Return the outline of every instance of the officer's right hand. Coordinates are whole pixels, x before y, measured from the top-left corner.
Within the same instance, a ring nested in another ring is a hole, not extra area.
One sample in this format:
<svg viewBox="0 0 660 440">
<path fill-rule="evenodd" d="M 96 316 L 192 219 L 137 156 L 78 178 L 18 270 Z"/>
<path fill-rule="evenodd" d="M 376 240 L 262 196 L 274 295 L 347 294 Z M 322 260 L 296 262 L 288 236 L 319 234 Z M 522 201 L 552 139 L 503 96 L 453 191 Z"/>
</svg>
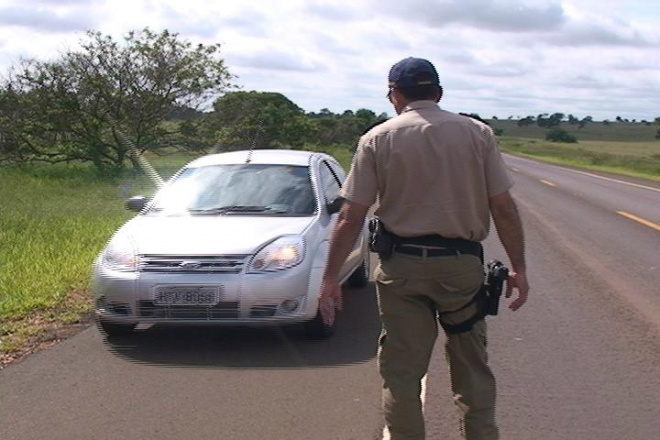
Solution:
<svg viewBox="0 0 660 440">
<path fill-rule="evenodd" d="M 515 311 L 525 304 L 528 298 L 529 286 L 525 272 L 510 272 L 507 281 L 505 298 L 511 298 L 514 287 L 518 292 L 518 296 L 508 307 L 513 311 Z"/>
</svg>

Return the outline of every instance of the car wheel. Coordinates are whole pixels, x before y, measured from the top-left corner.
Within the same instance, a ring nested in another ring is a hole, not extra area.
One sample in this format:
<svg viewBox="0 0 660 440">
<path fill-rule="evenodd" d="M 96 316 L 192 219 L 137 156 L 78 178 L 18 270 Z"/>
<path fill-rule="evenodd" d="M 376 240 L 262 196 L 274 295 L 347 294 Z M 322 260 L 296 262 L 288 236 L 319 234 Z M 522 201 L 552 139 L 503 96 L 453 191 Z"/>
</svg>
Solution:
<svg viewBox="0 0 660 440">
<path fill-rule="evenodd" d="M 97 325 L 102 332 L 111 337 L 116 336 L 126 336 L 131 334 L 136 326 L 136 324 L 122 324 L 109 322 L 102 320 L 97 320 Z"/>
<path fill-rule="evenodd" d="M 369 278 L 369 266 L 368 262 L 369 256 L 367 255 L 360 266 L 351 274 L 347 281 L 347 285 L 350 287 L 354 287 L 358 288 L 360 287 L 364 287 L 368 284 Z"/>
<path fill-rule="evenodd" d="M 336 321 L 331 325 L 326 325 L 323 321 L 320 311 L 318 311 L 315 317 L 311 320 L 304 323 L 305 331 L 308 337 L 315 339 L 322 339 L 330 337 L 334 334 L 336 325 Z"/>
</svg>

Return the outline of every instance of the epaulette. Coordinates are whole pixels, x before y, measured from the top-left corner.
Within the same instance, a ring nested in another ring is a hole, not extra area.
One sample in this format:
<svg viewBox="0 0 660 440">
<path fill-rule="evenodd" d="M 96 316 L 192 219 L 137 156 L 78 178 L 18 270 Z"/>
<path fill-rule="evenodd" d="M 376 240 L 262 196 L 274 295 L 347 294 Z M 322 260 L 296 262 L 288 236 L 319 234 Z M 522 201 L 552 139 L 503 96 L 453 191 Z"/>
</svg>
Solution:
<svg viewBox="0 0 660 440">
<path fill-rule="evenodd" d="M 483 119 L 479 116 L 476 114 L 471 114 L 460 112 L 458 114 L 463 116 L 471 118 L 479 121 L 487 125 L 490 125 L 487 121 Z"/>
<path fill-rule="evenodd" d="M 379 125 L 389 120 L 390 119 L 382 119 L 384 120 L 380 120 L 372 124 L 368 127 L 362 132 L 362 135 L 364 135 L 370 131 L 370 130 Z"/>
</svg>

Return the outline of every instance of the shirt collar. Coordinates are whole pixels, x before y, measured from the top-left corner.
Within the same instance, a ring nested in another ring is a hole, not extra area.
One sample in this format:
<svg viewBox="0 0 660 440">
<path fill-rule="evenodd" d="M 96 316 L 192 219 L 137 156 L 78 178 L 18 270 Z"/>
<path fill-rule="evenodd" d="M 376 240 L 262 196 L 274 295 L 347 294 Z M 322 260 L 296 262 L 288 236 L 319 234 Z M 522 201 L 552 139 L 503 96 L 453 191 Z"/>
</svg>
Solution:
<svg viewBox="0 0 660 440">
<path fill-rule="evenodd" d="M 402 113 L 414 110 L 428 109 L 433 107 L 438 108 L 438 104 L 431 100 L 419 100 L 411 102 L 403 109 Z"/>
</svg>

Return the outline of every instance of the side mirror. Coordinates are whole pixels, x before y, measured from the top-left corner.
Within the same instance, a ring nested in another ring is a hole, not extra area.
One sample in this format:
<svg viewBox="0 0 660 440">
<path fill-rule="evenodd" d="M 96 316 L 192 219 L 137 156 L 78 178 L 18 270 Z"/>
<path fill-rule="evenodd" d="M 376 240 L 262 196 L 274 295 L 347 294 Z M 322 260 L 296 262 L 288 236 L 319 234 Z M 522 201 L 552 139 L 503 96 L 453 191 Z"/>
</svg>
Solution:
<svg viewBox="0 0 660 440">
<path fill-rule="evenodd" d="M 127 210 L 138 212 L 142 211 L 149 201 L 149 198 L 142 196 L 135 196 L 125 201 L 125 206 Z"/>
<path fill-rule="evenodd" d="M 345 199 L 341 197 L 337 197 L 331 202 L 326 205 L 326 208 L 329 215 L 335 214 L 336 213 L 340 211 L 343 205 L 344 200 Z"/>
</svg>

